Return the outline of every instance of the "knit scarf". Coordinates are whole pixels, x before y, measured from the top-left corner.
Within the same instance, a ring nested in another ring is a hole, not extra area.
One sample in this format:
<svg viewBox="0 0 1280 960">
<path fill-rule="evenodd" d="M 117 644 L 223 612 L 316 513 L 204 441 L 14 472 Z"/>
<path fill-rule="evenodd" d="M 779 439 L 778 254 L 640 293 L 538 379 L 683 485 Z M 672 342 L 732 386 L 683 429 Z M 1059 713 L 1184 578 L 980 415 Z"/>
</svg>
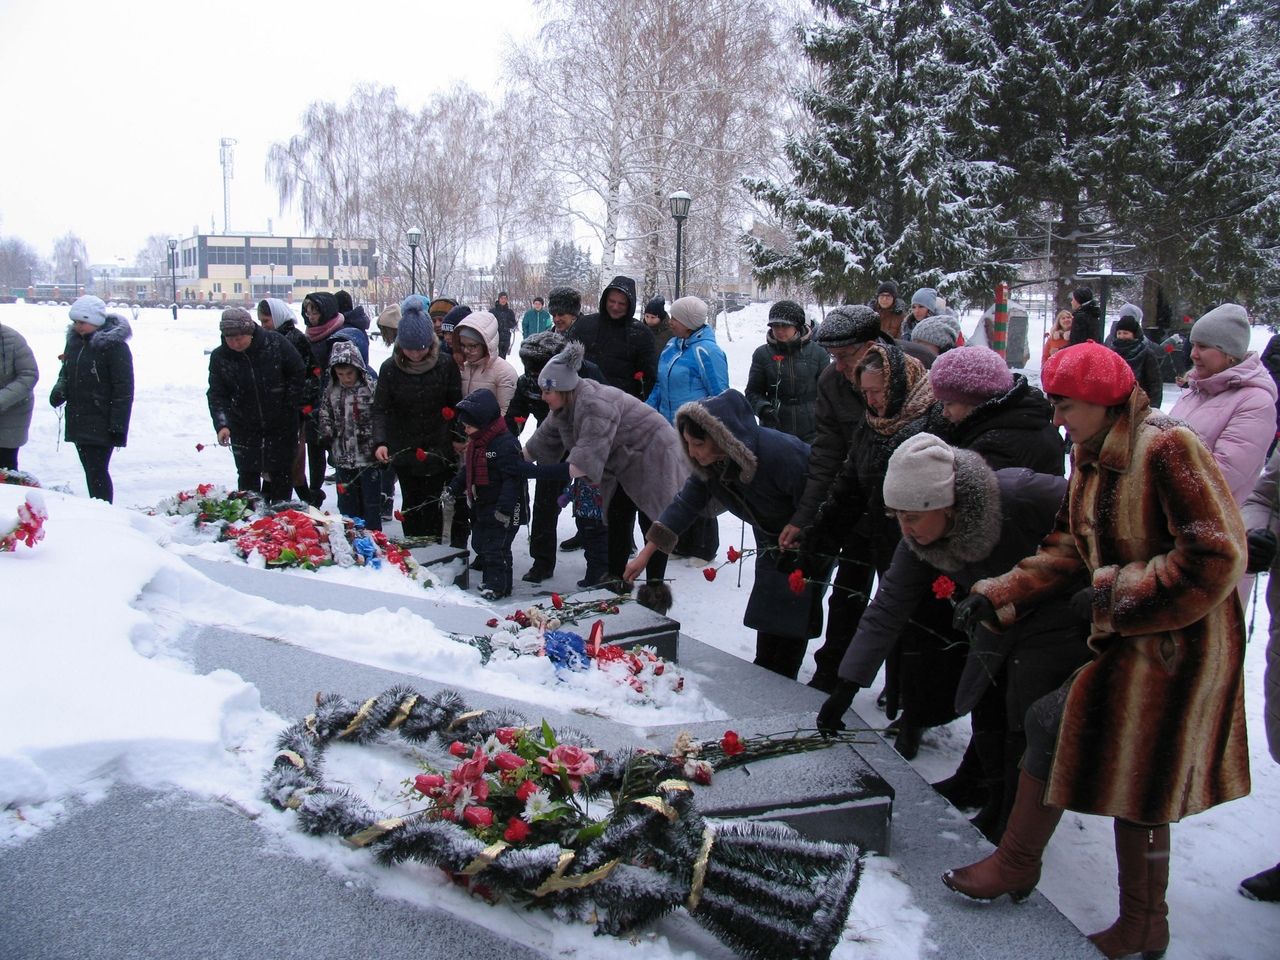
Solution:
<svg viewBox="0 0 1280 960">
<path fill-rule="evenodd" d="M 868 407 L 866 418 L 868 425 L 877 433 L 883 436 L 892 436 L 906 424 L 924 415 L 935 401 L 926 370 L 920 361 L 903 353 L 899 348 L 888 344 L 872 343 L 870 351 L 881 353 L 884 359 L 888 401 L 885 416 L 875 415 Z"/>
<path fill-rule="evenodd" d="M 313 326 L 306 326 L 305 330 L 307 338 L 312 342 L 320 342 L 342 327 L 345 317 L 339 312 L 334 318 L 324 323 Z"/>
<path fill-rule="evenodd" d="M 507 430 L 507 425 L 504 417 L 499 416 L 490 424 L 472 435 L 469 439 L 465 455 L 466 483 L 469 491 L 478 486 L 487 486 L 489 482 L 488 467 L 486 458 L 488 442 Z"/>
<path fill-rule="evenodd" d="M 438 343 L 434 343 L 427 354 L 418 361 L 412 361 L 404 354 L 398 344 L 393 349 L 393 356 L 396 367 L 411 375 L 419 375 L 428 372 L 434 368 L 439 358 Z"/>
</svg>

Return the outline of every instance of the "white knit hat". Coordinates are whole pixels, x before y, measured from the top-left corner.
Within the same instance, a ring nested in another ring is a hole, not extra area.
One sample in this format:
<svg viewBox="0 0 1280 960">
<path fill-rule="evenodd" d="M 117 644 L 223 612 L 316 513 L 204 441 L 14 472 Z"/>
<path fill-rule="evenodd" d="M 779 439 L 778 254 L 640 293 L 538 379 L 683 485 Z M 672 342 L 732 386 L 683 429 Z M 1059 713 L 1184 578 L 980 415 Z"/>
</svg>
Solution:
<svg viewBox="0 0 1280 960">
<path fill-rule="evenodd" d="M 708 308 L 706 302 L 694 296 L 687 296 L 679 299 L 669 306 L 668 311 L 670 319 L 677 321 L 691 331 L 696 331 L 706 324 L 708 317 Z"/>
<path fill-rule="evenodd" d="M 886 508 L 907 511 L 926 511 L 952 506 L 955 501 L 955 454 L 951 447 L 933 434 L 920 433 L 910 438 L 901 445 L 889 459 L 883 487 L 883 498 Z"/>
</svg>

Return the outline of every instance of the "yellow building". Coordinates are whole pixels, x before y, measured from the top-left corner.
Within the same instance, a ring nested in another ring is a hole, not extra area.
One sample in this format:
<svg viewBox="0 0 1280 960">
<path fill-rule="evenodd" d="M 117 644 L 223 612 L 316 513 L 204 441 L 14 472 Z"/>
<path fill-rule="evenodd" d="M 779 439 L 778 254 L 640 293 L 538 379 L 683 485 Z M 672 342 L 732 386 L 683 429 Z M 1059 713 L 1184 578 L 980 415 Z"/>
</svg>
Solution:
<svg viewBox="0 0 1280 960">
<path fill-rule="evenodd" d="M 179 303 L 249 304 L 272 296 L 296 303 L 314 291 L 349 290 L 357 303 L 368 298 L 377 275 L 374 240 L 303 237 L 284 237 L 256 234 L 200 234 L 178 240 L 176 255 L 177 299 Z"/>
</svg>

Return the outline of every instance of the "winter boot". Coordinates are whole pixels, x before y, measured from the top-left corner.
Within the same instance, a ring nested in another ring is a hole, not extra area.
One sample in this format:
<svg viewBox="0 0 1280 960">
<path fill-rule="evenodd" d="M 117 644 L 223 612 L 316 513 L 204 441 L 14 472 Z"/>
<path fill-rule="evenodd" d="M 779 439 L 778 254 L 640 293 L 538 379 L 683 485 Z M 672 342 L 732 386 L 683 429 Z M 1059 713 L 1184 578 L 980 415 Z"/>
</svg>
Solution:
<svg viewBox="0 0 1280 960">
<path fill-rule="evenodd" d="M 610 579 L 608 567 L 608 536 L 607 529 L 600 521 L 580 520 L 578 537 L 582 544 L 586 560 L 586 576 L 577 584 L 581 587 L 588 588 L 607 583 Z"/>
<path fill-rule="evenodd" d="M 1280 902 L 1280 863 L 1276 866 L 1250 877 L 1240 883 L 1239 889 L 1241 894 L 1251 899 L 1269 902 Z"/>
<path fill-rule="evenodd" d="M 920 745 L 922 728 L 904 716 L 898 721 L 898 727 L 894 740 L 894 748 L 906 761 L 916 758 Z"/>
<path fill-rule="evenodd" d="M 667 583 L 661 580 L 654 580 L 643 583 L 637 591 L 637 603 L 659 614 L 664 614 L 671 609 L 673 601 L 672 592 Z"/>
<path fill-rule="evenodd" d="M 999 847 L 993 854 L 974 864 L 945 873 L 941 879 L 951 889 L 969 898 L 988 901 L 1007 893 L 1017 903 L 1029 898 L 1040 878 L 1042 854 L 1062 815 L 1062 808 L 1045 806 L 1042 799 L 1045 783 L 1033 777 L 1024 770 L 1020 776 L 1015 803 Z"/>
<path fill-rule="evenodd" d="M 539 560 L 535 560 L 533 566 L 523 575 L 522 580 L 531 583 L 540 583 L 550 578 L 554 575 L 554 567 L 547 564 L 543 561 Z"/>
<path fill-rule="evenodd" d="M 1088 936 L 1103 955 L 1109 958 L 1119 958 L 1139 954 L 1145 960 L 1161 960 L 1169 944 L 1168 909 L 1165 897 L 1169 873 L 1170 830 L 1168 825 L 1147 826 L 1116 819 L 1114 823 L 1115 843 L 1118 867 L 1120 915 L 1116 922 L 1104 931 Z"/>
<path fill-rule="evenodd" d="M 971 737 L 959 765 L 954 773 L 949 777 L 932 785 L 935 790 L 956 808 L 971 808 L 979 806 L 984 803 L 987 797 L 986 782 L 976 743 L 981 733 L 974 732 Z"/>
</svg>

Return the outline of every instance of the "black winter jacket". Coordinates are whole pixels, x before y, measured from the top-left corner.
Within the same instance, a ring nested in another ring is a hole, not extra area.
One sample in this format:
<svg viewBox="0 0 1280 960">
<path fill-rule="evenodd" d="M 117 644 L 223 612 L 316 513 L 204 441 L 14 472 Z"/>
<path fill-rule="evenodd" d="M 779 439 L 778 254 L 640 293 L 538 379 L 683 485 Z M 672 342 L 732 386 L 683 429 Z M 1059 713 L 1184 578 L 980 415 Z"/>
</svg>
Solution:
<svg viewBox="0 0 1280 960">
<path fill-rule="evenodd" d="M 466 464 L 469 450 L 461 455 L 458 471 L 447 488 L 458 499 L 465 494 L 473 508 L 479 511 L 492 510 L 512 518 L 518 523 L 522 521 L 516 507 L 524 498 L 527 470 L 519 440 L 505 428 L 487 442 L 485 457 L 488 474 L 488 484 L 475 484 L 467 488 Z M 459 401 L 458 410 L 468 410 L 475 423 L 488 425 L 502 417 L 497 399 L 492 391 L 481 388 Z"/>
<path fill-rule="evenodd" d="M 829 364 L 819 377 L 814 412 L 816 431 L 812 442 L 805 491 L 790 523 L 803 529 L 810 526 L 855 441 L 865 429 L 866 407 L 861 397 L 834 364 Z"/>
<path fill-rule="evenodd" d="M 1091 301 L 1081 305 L 1079 309 L 1073 312 L 1073 322 L 1068 341 L 1068 346 L 1072 346 L 1092 340 L 1100 344 L 1104 342 L 1102 317 L 1095 302 Z"/>
<path fill-rule="evenodd" d="M 808 443 L 813 443 L 817 430 L 815 411 L 819 378 L 830 363 L 830 356 L 825 349 L 812 342 L 807 333 L 786 342 L 777 342 L 770 331 L 765 344 L 754 350 L 745 391 L 745 395 L 761 425 L 793 435 Z"/>
<path fill-rule="evenodd" d="M 397 470 L 416 475 L 434 475 L 449 471 L 457 460 L 451 442 L 458 433 L 442 411 L 455 408 L 462 398 L 460 373 L 457 364 L 439 351 L 439 341 L 432 348 L 436 362 L 427 372 L 416 374 L 407 373 L 398 363 L 399 347 L 394 347 L 392 356 L 383 362 L 379 371 L 373 406 L 374 448 L 385 445 Z M 425 460 L 419 460 L 415 454 L 419 448 L 426 454 Z"/>
<path fill-rule="evenodd" d="M 978 452 L 994 471 L 1010 467 L 1024 467 L 1039 473 L 1063 476 L 1065 446 L 1061 435 L 1052 423 L 1052 406 L 1042 392 L 1030 384 L 1023 374 L 1014 374 L 1014 385 L 1008 392 L 985 402 L 974 408 L 965 419 L 953 427 L 951 441 L 953 445 Z"/>
<path fill-rule="evenodd" d="M 634 280 L 625 276 L 616 276 L 602 292 L 599 304 L 599 312 L 580 317 L 566 333 L 567 337 L 584 343 L 586 359 L 596 364 L 606 377 L 606 383 L 644 400 L 655 384 L 657 373 L 657 355 L 654 338 L 643 322 L 634 318 L 636 297 Z M 620 291 L 627 297 L 627 311 L 621 319 L 613 320 L 605 311 L 606 298 L 611 290 Z"/>
<path fill-rule="evenodd" d="M 209 369 L 208 404 L 215 431 L 229 428 L 237 467 L 244 472 L 276 471 L 291 464 L 296 448 L 306 369 L 296 351 L 281 334 L 255 326 L 249 347 L 243 352 L 234 351 L 224 342 L 210 354 Z"/>
<path fill-rule="evenodd" d="M 62 359 L 62 365 L 50 397 L 51 404 L 56 407 L 66 404 L 65 440 L 74 444 L 122 447 L 126 445 L 134 391 L 132 355 L 127 343 L 132 334 L 128 320 L 116 314 L 109 314 L 104 324 L 86 337 L 69 330 Z"/>
<path fill-rule="evenodd" d="M 1126 340 L 1115 340 L 1108 345 L 1126 361 L 1133 372 L 1139 386 L 1146 392 L 1152 408 L 1157 409 L 1163 401 L 1163 378 L 1160 361 L 1155 346 L 1144 337 L 1140 339 Z"/>
</svg>

